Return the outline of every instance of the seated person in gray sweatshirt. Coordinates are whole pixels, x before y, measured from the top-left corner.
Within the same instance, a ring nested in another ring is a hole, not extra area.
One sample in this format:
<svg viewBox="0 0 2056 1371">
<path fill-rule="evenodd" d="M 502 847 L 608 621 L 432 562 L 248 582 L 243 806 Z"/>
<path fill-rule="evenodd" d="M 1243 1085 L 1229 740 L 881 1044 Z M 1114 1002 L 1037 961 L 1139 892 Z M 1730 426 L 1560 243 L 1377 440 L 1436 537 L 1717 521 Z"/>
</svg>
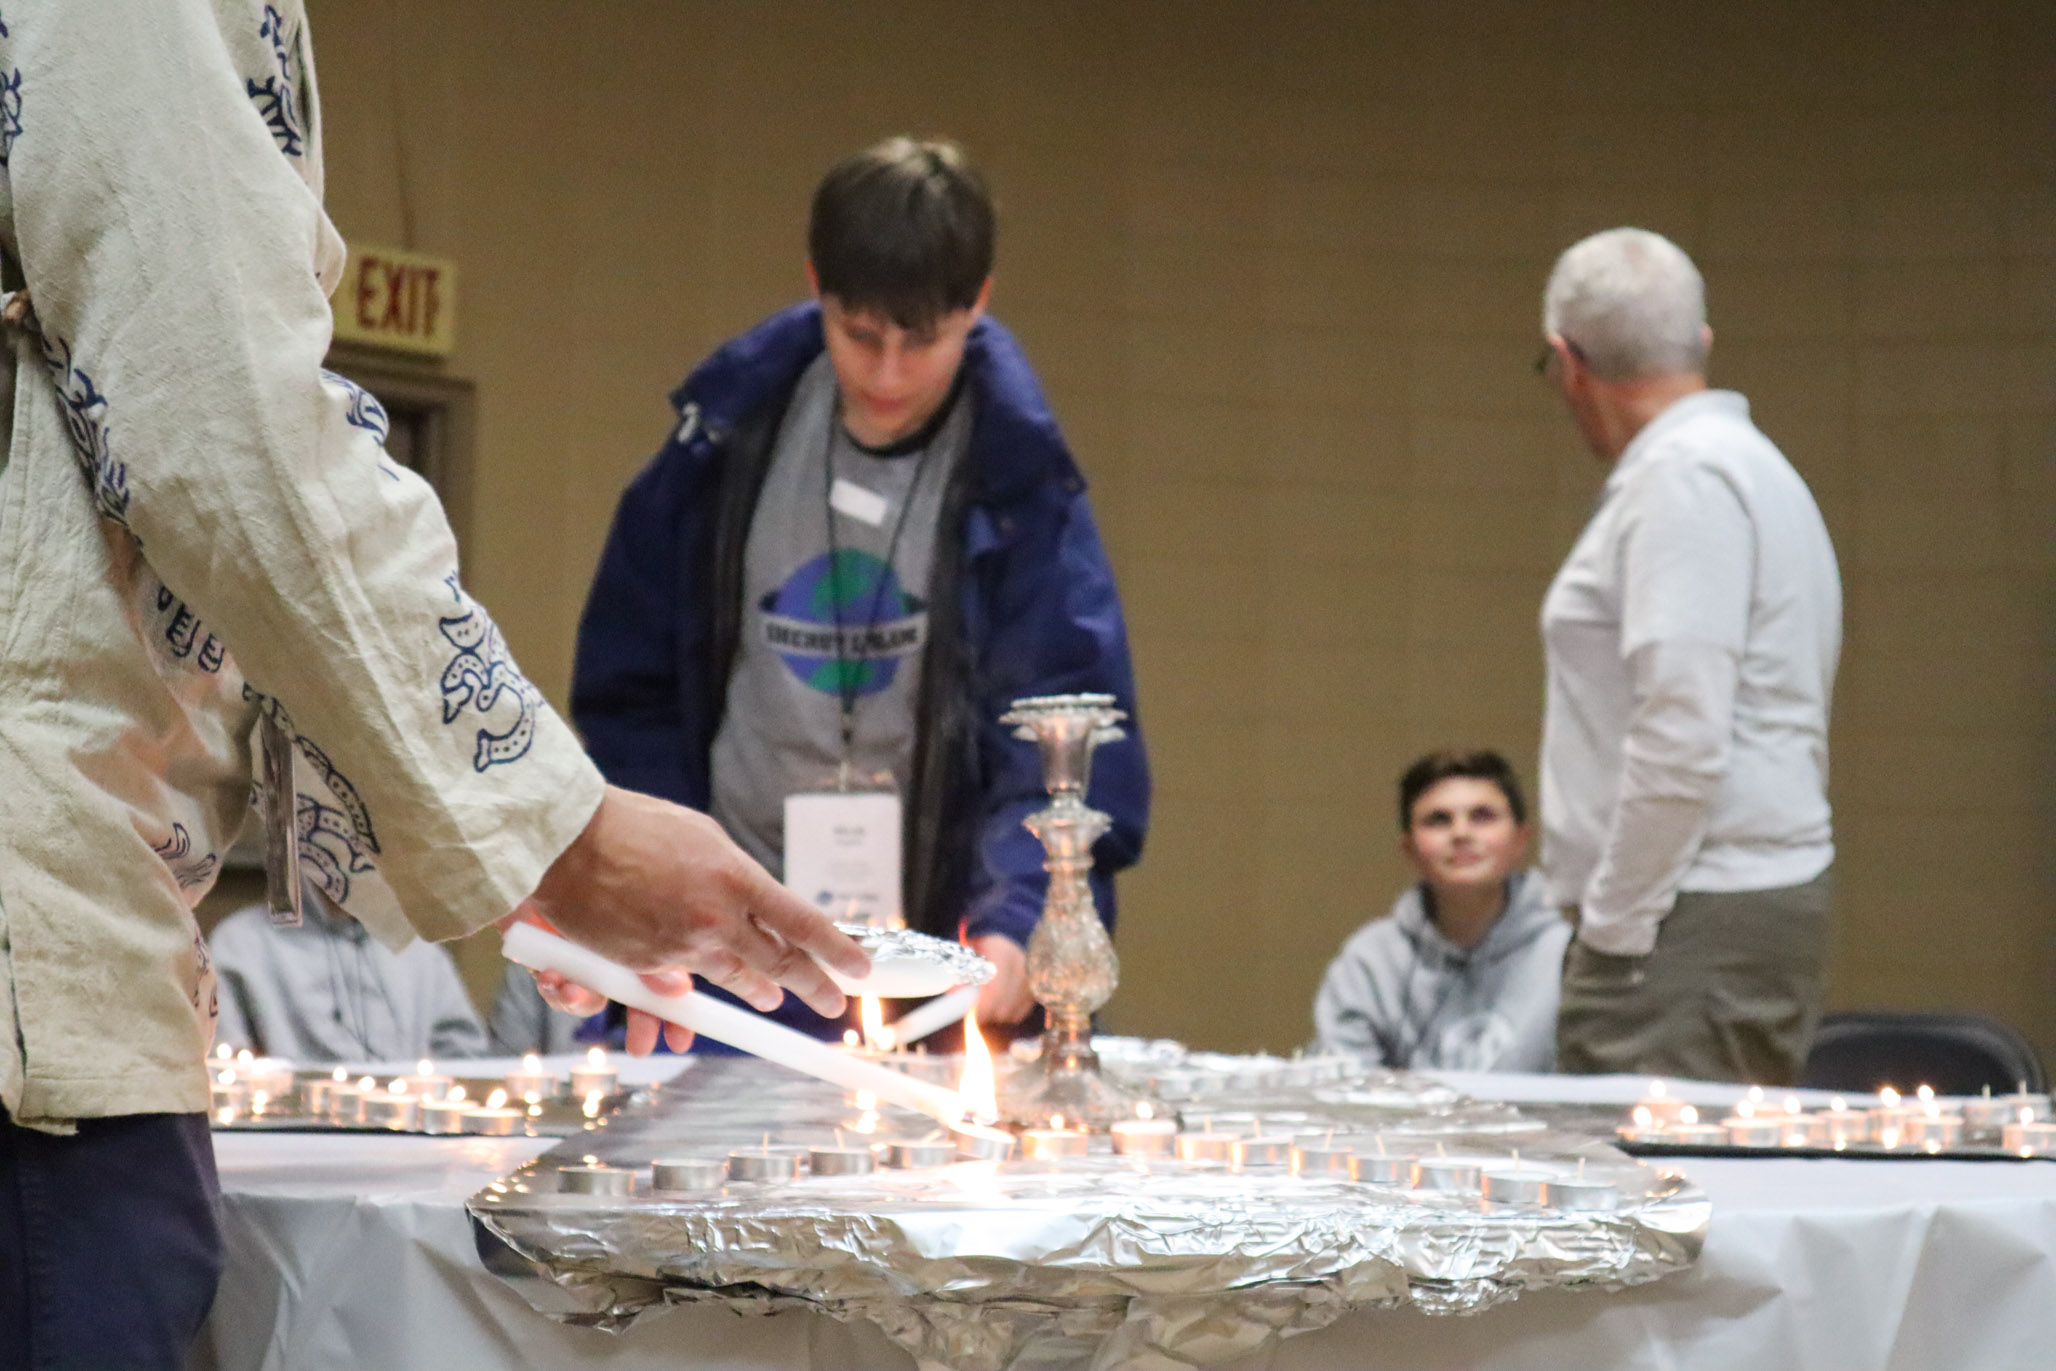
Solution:
<svg viewBox="0 0 2056 1371">
<path fill-rule="evenodd" d="M 487 1039 L 447 949 L 419 939 L 397 954 L 373 939 L 364 926 L 331 903 L 312 880 L 302 880 L 304 920 L 299 927 L 275 927 L 262 903 L 226 916 L 208 940 L 218 979 L 219 1013 L 215 1043 L 304 1063 L 397 1062 L 486 1055 Z"/>
<path fill-rule="evenodd" d="M 1523 795 L 1511 766 L 1495 751 L 1446 751 L 1423 757 L 1406 770 L 1399 787 L 1400 846 L 1420 879 L 1397 899 L 1389 914 L 1358 929 L 1328 968 L 1314 1006 L 1318 1045 L 1324 1051 L 1353 1053 L 1389 1067 L 1536 1072 L 1552 1070 L 1560 975 L 1570 929 L 1547 899 L 1542 879 L 1520 868 L 1531 838 Z"/>
</svg>

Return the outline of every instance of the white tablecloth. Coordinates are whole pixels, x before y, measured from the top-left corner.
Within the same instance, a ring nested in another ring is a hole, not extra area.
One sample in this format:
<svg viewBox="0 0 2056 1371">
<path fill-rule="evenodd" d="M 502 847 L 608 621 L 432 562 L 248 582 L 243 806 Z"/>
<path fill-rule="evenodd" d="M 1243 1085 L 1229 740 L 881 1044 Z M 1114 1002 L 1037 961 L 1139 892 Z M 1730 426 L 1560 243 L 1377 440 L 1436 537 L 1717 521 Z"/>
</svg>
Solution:
<svg viewBox="0 0 2056 1371">
<path fill-rule="evenodd" d="M 1703 1185 L 1715 1204 L 1711 1234 L 1699 1266 L 1677 1277 L 1621 1292 L 1539 1292 L 1478 1316 L 1454 1318 L 1368 1311 L 1280 1345 L 1237 1371 L 1601 1368 L 1731 1371 L 1894 1371 L 2056 1368 L 2056 1163 L 1751 1160 L 1675 1161 Z M 480 1266 L 462 1204 L 476 1189 L 551 1145 L 545 1140 L 230 1134 L 216 1137 L 230 1262 L 216 1310 L 193 1360 L 193 1371 L 449 1371 L 501 1367 L 865 1371 L 909 1371 L 911 1360 L 873 1328 L 806 1313 L 746 1319 L 721 1310 L 685 1308 L 652 1315 L 621 1336 L 551 1324 Z M 1521 1095 L 1521 1083 L 1464 1078 L 1478 1094 Z"/>
</svg>

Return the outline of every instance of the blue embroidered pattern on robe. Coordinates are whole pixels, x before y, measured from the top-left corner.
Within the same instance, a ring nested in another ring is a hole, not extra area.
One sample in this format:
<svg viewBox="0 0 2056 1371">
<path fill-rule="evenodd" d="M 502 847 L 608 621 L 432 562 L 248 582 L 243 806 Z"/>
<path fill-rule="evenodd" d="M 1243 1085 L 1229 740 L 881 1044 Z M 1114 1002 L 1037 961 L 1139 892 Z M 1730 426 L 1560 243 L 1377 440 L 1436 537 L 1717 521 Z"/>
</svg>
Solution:
<svg viewBox="0 0 2056 1371">
<path fill-rule="evenodd" d="M 169 617 L 163 626 L 162 635 L 173 656 L 182 661 L 190 659 L 199 670 L 208 674 L 218 674 L 225 663 L 225 648 L 185 603 L 160 583 L 156 589 L 155 601 L 158 614 Z"/>
<path fill-rule="evenodd" d="M 353 784 L 335 765 L 314 741 L 299 731 L 281 702 L 245 684 L 242 696 L 270 714 L 295 744 L 300 753 L 315 770 L 348 819 L 358 841 L 372 854 L 379 854 L 382 850 L 376 837 L 368 807 Z"/>
<path fill-rule="evenodd" d="M 344 391 L 349 399 L 349 408 L 345 415 L 346 422 L 372 434 L 382 448 L 377 464 L 382 474 L 397 482 L 403 480 L 399 470 L 382 450 L 390 434 L 390 417 L 375 396 L 358 384 L 336 373 L 322 370 L 323 378 Z"/>
<path fill-rule="evenodd" d="M 0 73 L 0 167 L 7 166 L 15 139 L 22 133 L 22 75 L 18 69 L 10 69 Z M 5 36 L 5 24 L 0 22 L 0 36 Z"/>
<path fill-rule="evenodd" d="M 351 877 L 371 872 L 376 867 L 358 843 L 348 815 L 301 792 L 296 795 L 295 824 L 297 846 L 304 871 L 330 900 L 340 906 L 350 897 Z"/>
<path fill-rule="evenodd" d="M 42 354 L 59 392 L 60 408 L 80 463 L 93 484 L 96 504 L 103 515 L 127 527 L 126 515 L 129 502 L 126 466 L 113 457 L 108 434 L 106 398 L 99 392 L 91 377 L 75 364 L 70 343 L 39 328 L 36 334 Z"/>
<path fill-rule="evenodd" d="M 371 433 L 381 445 L 387 441 L 390 429 L 389 416 L 377 398 L 357 383 L 332 371 L 322 370 L 322 378 L 345 392 L 349 400 L 349 408 L 345 416 L 347 423 Z"/>
<path fill-rule="evenodd" d="M 195 1011 L 202 1012 L 199 989 L 202 984 L 209 984 L 209 999 L 204 1011 L 210 1022 L 218 1020 L 218 983 L 212 976 L 212 961 L 204 938 L 196 933 L 193 939 L 196 967 L 195 976 L 189 998 Z"/>
<path fill-rule="evenodd" d="M 182 824 L 174 823 L 172 837 L 160 845 L 153 845 L 152 849 L 169 868 L 178 886 L 183 890 L 203 886 L 212 879 L 219 864 L 219 857 L 210 851 L 194 859 L 190 834 Z"/>
<path fill-rule="evenodd" d="M 297 43 L 297 34 L 287 35 L 281 14 L 274 6 L 266 5 L 259 33 L 270 41 L 279 72 L 261 82 L 246 78 L 246 89 L 282 152 L 289 156 L 303 156 L 304 136 L 301 127 L 297 85 L 292 72 L 293 50 Z"/>
<path fill-rule="evenodd" d="M 504 692 L 518 704 L 518 717 L 499 734 L 482 727 L 475 733 L 474 769 L 481 773 L 493 766 L 518 760 L 530 750 L 541 700 L 540 692 L 524 677 L 506 649 L 497 626 L 483 608 L 462 590 L 454 572 L 445 581 L 463 612 L 440 620 L 442 634 L 457 650 L 441 675 L 444 724 L 452 724 L 468 706 L 484 717 L 498 704 Z"/>
</svg>

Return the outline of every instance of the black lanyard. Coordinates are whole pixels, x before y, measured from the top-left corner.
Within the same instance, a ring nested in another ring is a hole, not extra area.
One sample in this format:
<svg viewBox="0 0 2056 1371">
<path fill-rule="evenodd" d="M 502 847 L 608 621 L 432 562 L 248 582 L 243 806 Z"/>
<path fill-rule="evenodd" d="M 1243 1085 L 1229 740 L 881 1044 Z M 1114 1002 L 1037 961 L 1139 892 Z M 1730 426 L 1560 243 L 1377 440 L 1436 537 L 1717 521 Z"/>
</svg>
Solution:
<svg viewBox="0 0 2056 1371">
<path fill-rule="evenodd" d="M 852 661 L 846 640 L 842 588 L 844 568 L 833 499 L 835 446 L 840 424 L 841 407 L 839 393 L 830 415 L 823 455 L 825 512 L 829 550 L 829 592 L 835 631 L 834 636 L 840 716 L 841 763 L 838 783 L 847 787 L 853 754 L 855 708 L 858 695 L 857 675 L 867 666 L 886 591 L 895 579 L 898 548 L 910 513 L 918 495 L 930 456 L 939 445 L 940 428 L 936 429 L 916 460 L 915 469 L 888 540 L 883 570 L 873 591 L 858 655 Z"/>
</svg>

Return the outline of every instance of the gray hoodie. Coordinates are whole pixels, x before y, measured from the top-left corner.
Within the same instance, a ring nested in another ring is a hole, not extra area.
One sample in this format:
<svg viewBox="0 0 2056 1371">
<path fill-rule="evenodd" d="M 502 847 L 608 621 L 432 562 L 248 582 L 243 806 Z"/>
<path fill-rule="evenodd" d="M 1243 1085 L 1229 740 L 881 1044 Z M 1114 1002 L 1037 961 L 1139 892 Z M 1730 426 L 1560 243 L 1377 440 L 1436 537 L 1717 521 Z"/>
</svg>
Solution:
<svg viewBox="0 0 2056 1371">
<path fill-rule="evenodd" d="M 1539 1072 L 1552 1071 L 1561 968 L 1571 929 L 1546 898 L 1545 882 L 1531 872 L 1510 877 L 1507 907 L 1477 948 L 1466 950 L 1447 940 L 1428 915 L 1420 886 L 1405 890 L 1386 917 L 1371 921 L 1353 934 L 1327 970 L 1313 1009 L 1319 1047 L 1323 1051 L 1354 1053 L 1392 1067 Z"/>
</svg>

